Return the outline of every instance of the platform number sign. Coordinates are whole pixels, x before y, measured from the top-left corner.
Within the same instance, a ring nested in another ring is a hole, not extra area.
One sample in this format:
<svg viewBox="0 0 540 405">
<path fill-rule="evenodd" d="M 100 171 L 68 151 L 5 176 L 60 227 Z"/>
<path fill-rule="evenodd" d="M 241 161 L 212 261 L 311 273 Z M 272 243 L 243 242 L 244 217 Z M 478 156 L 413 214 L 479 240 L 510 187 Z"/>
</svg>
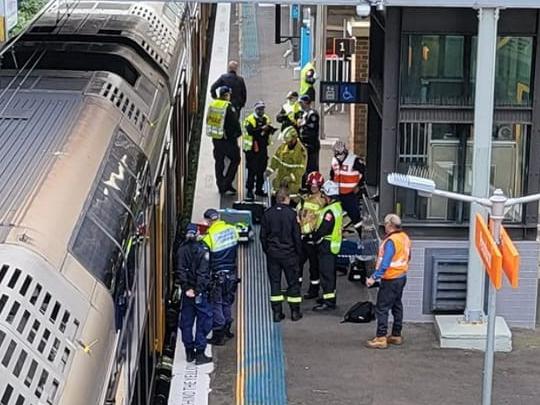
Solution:
<svg viewBox="0 0 540 405">
<path fill-rule="evenodd" d="M 350 38 L 334 38 L 334 53 L 340 57 L 349 56 L 353 53 L 354 45 L 354 39 Z"/>
</svg>

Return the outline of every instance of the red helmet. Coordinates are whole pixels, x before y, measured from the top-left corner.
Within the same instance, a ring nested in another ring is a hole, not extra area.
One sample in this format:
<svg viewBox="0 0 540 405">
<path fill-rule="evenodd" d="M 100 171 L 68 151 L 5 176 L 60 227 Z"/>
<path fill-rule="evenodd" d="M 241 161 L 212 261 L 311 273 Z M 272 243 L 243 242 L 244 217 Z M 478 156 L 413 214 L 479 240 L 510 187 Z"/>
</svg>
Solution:
<svg viewBox="0 0 540 405">
<path fill-rule="evenodd" d="M 314 186 L 321 187 L 325 181 L 323 176 L 320 172 L 314 171 L 308 174 L 306 182 L 308 186 Z"/>
</svg>

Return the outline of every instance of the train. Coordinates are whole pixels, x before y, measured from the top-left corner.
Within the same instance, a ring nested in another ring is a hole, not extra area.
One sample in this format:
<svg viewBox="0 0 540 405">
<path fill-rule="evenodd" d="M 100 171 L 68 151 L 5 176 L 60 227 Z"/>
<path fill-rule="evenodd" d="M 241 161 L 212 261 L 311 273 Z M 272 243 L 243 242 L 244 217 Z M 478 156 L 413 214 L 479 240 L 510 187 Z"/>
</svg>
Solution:
<svg viewBox="0 0 540 405">
<path fill-rule="evenodd" d="M 54 3 L 2 54 L 0 65 L 0 289 L 0 404 L 92 405 L 97 404 L 155 404 L 155 370 L 165 345 L 167 300 L 172 288 L 173 245 L 178 215 L 183 209 L 190 137 L 195 127 L 201 123 L 200 104 L 210 52 L 208 39 L 216 6 L 191 2 L 79 1 Z"/>
</svg>

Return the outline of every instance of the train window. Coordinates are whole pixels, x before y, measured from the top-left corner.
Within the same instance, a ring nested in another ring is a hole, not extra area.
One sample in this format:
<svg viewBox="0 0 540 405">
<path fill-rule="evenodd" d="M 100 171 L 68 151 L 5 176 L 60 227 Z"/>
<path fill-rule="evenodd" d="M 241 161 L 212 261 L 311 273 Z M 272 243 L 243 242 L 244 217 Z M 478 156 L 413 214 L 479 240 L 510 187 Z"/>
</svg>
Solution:
<svg viewBox="0 0 540 405">
<path fill-rule="evenodd" d="M 52 323 L 55 323 L 60 309 L 60 303 L 56 301 L 50 316 L 50 319 Z"/>
<path fill-rule="evenodd" d="M 58 391 L 59 385 L 59 383 L 55 378 L 52 383 L 51 387 L 47 401 L 48 404 L 52 405 L 56 399 L 56 396 Z"/>
<path fill-rule="evenodd" d="M 65 332 L 66 328 L 68 322 L 70 317 L 70 313 L 68 311 L 64 311 L 64 313 L 60 324 L 59 329 L 61 332 Z"/>
<path fill-rule="evenodd" d="M 31 364 L 30 366 L 26 377 L 24 383 L 29 388 L 35 375 L 38 364 L 35 360 L 32 360 Z"/>
<path fill-rule="evenodd" d="M 21 350 L 17 361 L 14 368 L 13 373 L 16 377 L 19 377 L 20 373 L 21 372 L 28 355 L 27 356 L 27 352 L 25 350 Z"/>
<path fill-rule="evenodd" d="M 14 288 L 14 287 L 20 276 L 21 272 L 21 270 L 17 269 L 16 268 L 8 284 L 9 289 L 10 288 Z"/>
<path fill-rule="evenodd" d="M 46 293 L 40 308 L 40 312 L 43 314 L 45 314 L 49 305 L 51 299 L 51 295 L 48 293 Z"/>
<path fill-rule="evenodd" d="M 37 386 L 35 391 L 35 395 L 40 399 L 43 392 L 44 387 L 47 381 L 49 374 L 46 370 L 42 370 L 42 372 Z"/>
<path fill-rule="evenodd" d="M 12 386 L 8 384 L 5 389 L 2 397 L 0 401 L 1 404 L 4 405 L 9 405 L 9 401 L 13 392 L 13 388 Z"/>
<path fill-rule="evenodd" d="M 1 298 L 0 299 L 0 313 L 1 313 L 6 303 L 7 303 L 8 297 L 7 295 L 3 294 Z"/>
<path fill-rule="evenodd" d="M 60 340 L 56 338 L 55 338 L 54 342 L 51 348 L 48 356 L 48 360 L 52 362 L 54 362 L 55 359 L 58 352 L 58 350 L 60 346 Z"/>
<path fill-rule="evenodd" d="M 8 367 L 15 350 L 16 346 L 16 345 L 15 341 L 11 340 L 7 349 L 2 360 L 2 365 L 7 368 Z"/>
<path fill-rule="evenodd" d="M 0 283 L 1 283 L 6 274 L 9 267 L 8 265 L 2 265 L 1 269 L 0 270 Z"/>
<path fill-rule="evenodd" d="M 30 316 L 30 312 L 29 312 L 26 310 L 25 310 L 22 317 L 21 318 L 17 327 L 17 331 L 21 334 L 23 333 L 26 326 L 29 320 Z"/>
<path fill-rule="evenodd" d="M 21 288 L 19 292 L 22 296 L 25 296 L 28 289 L 32 281 L 32 277 L 28 275 L 27 275 Z"/>
<path fill-rule="evenodd" d="M 12 304 L 12 306 L 6 318 L 6 320 L 9 324 L 13 323 L 13 321 L 20 307 L 20 303 L 16 301 Z"/>
<path fill-rule="evenodd" d="M 28 335 L 27 339 L 30 344 L 32 344 L 34 341 L 40 326 L 40 322 L 36 320 L 34 320 L 32 327 Z"/>
<path fill-rule="evenodd" d="M 45 329 L 43 333 L 42 337 L 37 349 L 40 353 L 43 353 L 45 347 L 50 336 L 51 332 L 47 329 Z"/>
<path fill-rule="evenodd" d="M 39 284 L 38 283 L 34 289 L 34 290 L 30 299 L 30 303 L 33 305 L 35 305 L 40 294 L 42 289 L 42 286 Z"/>
<path fill-rule="evenodd" d="M 61 364 L 62 372 L 64 371 L 68 361 L 70 354 L 70 350 L 67 348 L 65 348 L 61 359 Z"/>
<path fill-rule="evenodd" d="M 25 400 L 23 396 L 21 395 L 19 395 L 15 404 L 16 405 L 24 405 L 24 400 Z"/>
</svg>

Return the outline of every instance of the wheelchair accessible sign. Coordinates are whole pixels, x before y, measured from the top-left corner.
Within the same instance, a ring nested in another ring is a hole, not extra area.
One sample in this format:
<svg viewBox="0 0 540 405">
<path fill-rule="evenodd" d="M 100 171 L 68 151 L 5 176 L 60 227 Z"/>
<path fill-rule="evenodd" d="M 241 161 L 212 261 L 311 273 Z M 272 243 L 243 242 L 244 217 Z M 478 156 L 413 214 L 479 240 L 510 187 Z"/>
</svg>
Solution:
<svg viewBox="0 0 540 405">
<path fill-rule="evenodd" d="M 368 92 L 367 83 L 357 82 L 323 82 L 321 84 L 321 89 L 320 102 L 325 103 L 367 103 L 368 99 Z"/>
</svg>

